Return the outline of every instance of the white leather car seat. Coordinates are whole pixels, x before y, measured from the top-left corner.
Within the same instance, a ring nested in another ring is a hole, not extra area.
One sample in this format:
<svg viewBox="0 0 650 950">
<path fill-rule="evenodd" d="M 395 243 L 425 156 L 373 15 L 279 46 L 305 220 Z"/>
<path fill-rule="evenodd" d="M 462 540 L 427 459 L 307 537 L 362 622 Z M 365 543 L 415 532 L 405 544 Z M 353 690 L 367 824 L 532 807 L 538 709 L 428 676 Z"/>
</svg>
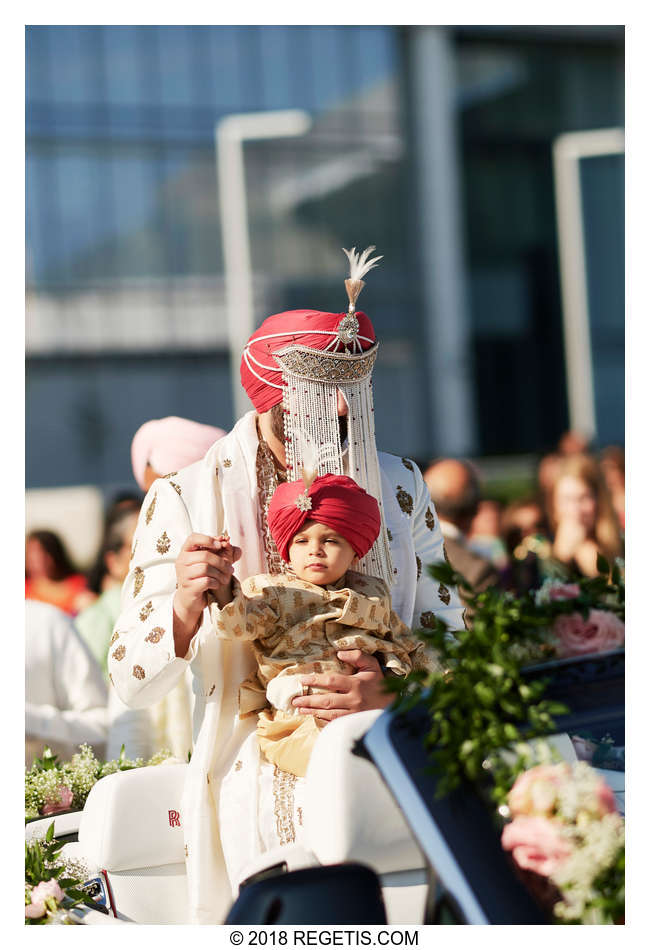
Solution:
<svg viewBox="0 0 650 950">
<path fill-rule="evenodd" d="M 111 904 L 119 918 L 140 923 L 188 923 L 188 907 L 183 832 L 180 802 L 187 769 L 187 764 L 163 764 L 135 769 L 106 776 L 91 789 L 79 825 L 78 841 L 73 848 L 65 846 L 66 850 L 80 856 L 90 868 L 106 872 Z"/>
</svg>

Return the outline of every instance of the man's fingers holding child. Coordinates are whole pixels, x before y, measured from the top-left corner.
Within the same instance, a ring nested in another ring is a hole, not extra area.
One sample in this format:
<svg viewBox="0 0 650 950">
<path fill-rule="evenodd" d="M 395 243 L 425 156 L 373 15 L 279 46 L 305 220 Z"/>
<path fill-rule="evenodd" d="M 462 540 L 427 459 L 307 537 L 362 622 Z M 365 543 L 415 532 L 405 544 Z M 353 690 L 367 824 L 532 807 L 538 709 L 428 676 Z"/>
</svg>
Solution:
<svg viewBox="0 0 650 950">
<path fill-rule="evenodd" d="M 297 697 L 292 701 L 301 714 L 312 714 L 320 718 L 330 720 L 339 716 L 370 709 L 385 708 L 393 698 L 383 690 L 384 678 L 377 659 L 358 650 L 338 651 L 338 658 L 357 668 L 357 672 L 352 674 L 308 674 L 302 677 L 302 682 L 310 687 L 325 690 L 302 697 Z"/>
</svg>

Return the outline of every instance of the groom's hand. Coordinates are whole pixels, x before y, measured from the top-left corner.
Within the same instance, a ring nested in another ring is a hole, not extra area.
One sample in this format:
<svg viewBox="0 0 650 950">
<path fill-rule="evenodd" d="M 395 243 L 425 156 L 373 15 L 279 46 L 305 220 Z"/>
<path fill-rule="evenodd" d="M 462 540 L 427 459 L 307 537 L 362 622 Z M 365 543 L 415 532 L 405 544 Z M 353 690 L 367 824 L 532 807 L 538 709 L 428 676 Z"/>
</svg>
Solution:
<svg viewBox="0 0 650 950">
<path fill-rule="evenodd" d="M 230 584 L 233 572 L 232 564 L 241 557 L 241 549 L 230 545 L 229 541 L 223 537 L 216 538 L 194 532 L 188 536 L 180 551 L 175 564 L 177 586 L 173 601 L 174 625 L 173 629 L 176 652 L 176 656 L 185 656 L 191 639 L 200 621 L 202 612 L 207 603 L 206 595 L 208 590 L 217 590 Z"/>
<path fill-rule="evenodd" d="M 356 672 L 351 674 L 336 673 L 324 674 L 307 674 L 301 677 L 302 684 L 327 691 L 294 698 L 293 704 L 301 714 L 310 714 L 327 721 L 349 714 L 366 710 L 386 708 L 392 701 L 395 695 L 385 692 L 383 686 L 384 678 L 377 659 L 358 650 L 349 650 L 336 653 L 340 660 L 356 668 Z"/>
</svg>

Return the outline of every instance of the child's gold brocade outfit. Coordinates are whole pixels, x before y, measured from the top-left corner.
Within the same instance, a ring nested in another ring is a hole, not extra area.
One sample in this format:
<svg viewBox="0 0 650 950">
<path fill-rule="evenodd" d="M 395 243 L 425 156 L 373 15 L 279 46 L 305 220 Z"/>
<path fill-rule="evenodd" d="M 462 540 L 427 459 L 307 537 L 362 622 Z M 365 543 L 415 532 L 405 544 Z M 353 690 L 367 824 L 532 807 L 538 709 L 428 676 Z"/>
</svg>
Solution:
<svg viewBox="0 0 650 950">
<path fill-rule="evenodd" d="M 379 654 L 382 665 L 395 674 L 405 675 L 413 669 L 441 669 L 433 652 L 417 639 L 392 609 L 388 588 L 381 579 L 348 571 L 336 585 L 322 587 L 288 574 L 251 576 L 241 583 L 233 579 L 234 599 L 221 610 L 214 600 L 209 608 L 219 637 L 252 641 L 258 671 L 240 685 L 239 697 L 240 717 L 259 712 L 257 732 L 260 747 L 266 758 L 284 771 L 300 776 L 305 774 L 314 742 L 325 722 L 310 715 L 299 715 L 296 707 L 274 708 L 267 699 L 267 685 L 276 678 L 315 673 L 355 673 L 354 668 L 338 659 L 336 651 L 358 649 L 367 654 Z"/>
</svg>

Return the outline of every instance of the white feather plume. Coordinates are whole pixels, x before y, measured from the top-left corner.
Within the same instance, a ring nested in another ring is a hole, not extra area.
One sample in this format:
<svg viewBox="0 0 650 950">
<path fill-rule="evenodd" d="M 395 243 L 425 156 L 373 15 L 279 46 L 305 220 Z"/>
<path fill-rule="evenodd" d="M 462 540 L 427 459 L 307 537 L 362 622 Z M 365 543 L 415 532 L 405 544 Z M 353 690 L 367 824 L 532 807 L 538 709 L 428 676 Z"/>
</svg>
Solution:
<svg viewBox="0 0 650 950">
<path fill-rule="evenodd" d="M 348 258 L 350 265 L 350 280 L 355 281 L 361 280 L 366 273 L 371 269 L 377 266 L 379 261 L 383 258 L 383 254 L 369 260 L 369 255 L 377 248 L 374 246 L 369 246 L 362 252 L 356 253 L 356 246 L 350 250 L 342 249 Z"/>
<path fill-rule="evenodd" d="M 317 475 L 320 466 L 325 466 L 328 461 L 333 461 L 338 457 L 337 447 L 332 443 L 328 443 L 321 446 L 317 444 L 305 429 L 299 427 L 293 435 L 300 447 L 300 454 L 302 461 L 301 476 L 306 489 L 310 487 Z"/>
</svg>

